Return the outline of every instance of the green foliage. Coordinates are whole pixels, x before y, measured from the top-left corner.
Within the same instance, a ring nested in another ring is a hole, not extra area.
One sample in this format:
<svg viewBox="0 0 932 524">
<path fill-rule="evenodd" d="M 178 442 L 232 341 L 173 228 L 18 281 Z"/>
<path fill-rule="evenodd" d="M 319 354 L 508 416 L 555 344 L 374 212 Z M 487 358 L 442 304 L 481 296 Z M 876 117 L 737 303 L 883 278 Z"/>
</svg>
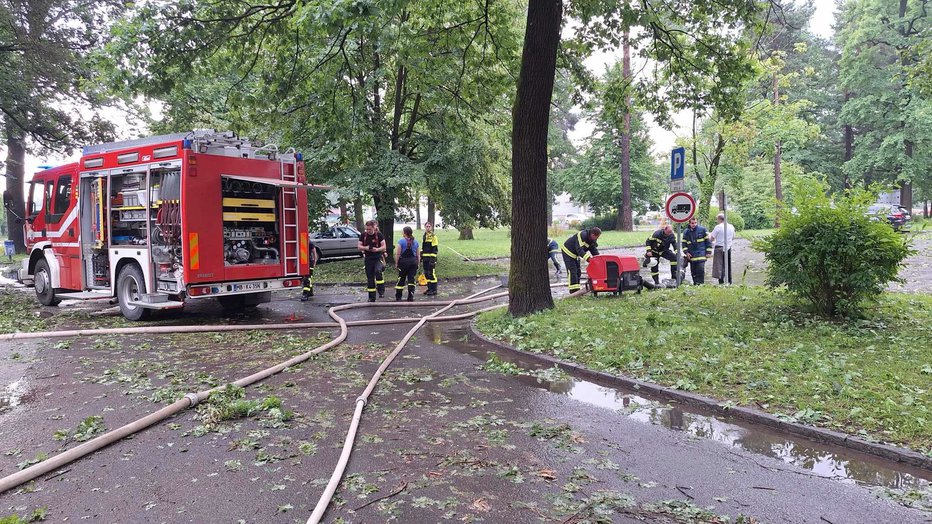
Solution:
<svg viewBox="0 0 932 524">
<path fill-rule="evenodd" d="M 614 230 L 617 226 L 617 214 L 615 213 L 597 216 L 585 219 L 581 224 L 582 228 L 586 229 L 594 227 L 598 227 L 604 231 Z"/>
<path fill-rule="evenodd" d="M 58 430 L 53 433 L 53 439 L 60 441 L 72 441 L 83 442 L 91 439 L 105 432 L 106 428 L 103 423 L 103 416 L 90 416 L 81 421 L 73 431 L 65 430 Z"/>
<path fill-rule="evenodd" d="M 224 388 L 214 392 L 207 401 L 199 405 L 197 409 L 199 419 L 203 424 L 203 430 L 201 434 L 211 431 L 219 431 L 222 422 L 255 416 L 260 414 L 264 415 L 259 425 L 276 428 L 282 427 L 295 416 L 293 412 L 284 409 L 280 397 L 271 396 L 261 399 L 246 400 L 245 395 L 245 388 L 229 384 Z"/>
<path fill-rule="evenodd" d="M 877 307 L 867 311 L 865 319 L 829 319 L 801 311 L 793 297 L 760 287 L 694 286 L 677 290 L 630 295 L 624 300 L 584 299 L 556 301 L 555 309 L 516 319 L 501 311 L 482 314 L 476 324 L 483 333 L 507 342 L 524 351 L 549 354 L 597 370 L 633 377 L 672 387 L 685 387 L 720 400 L 791 417 L 797 416 L 824 427 L 907 446 L 922 453 L 932 452 L 932 390 L 929 385 L 932 357 L 932 296 L 889 293 L 881 296 Z M 590 326 L 599 326 L 595 335 Z"/>
<path fill-rule="evenodd" d="M 17 514 L 10 515 L 5 517 L 0 517 L 0 524 L 26 524 L 45 521 L 48 510 L 44 507 L 40 507 L 34 509 L 32 514 L 27 518 L 21 517 Z"/>
<path fill-rule="evenodd" d="M 736 210 L 729 210 L 727 213 L 727 219 L 729 224 L 733 226 L 737 232 L 745 229 L 745 223 L 743 218 Z M 716 217 L 719 212 L 719 208 L 715 206 L 710 206 L 709 211 L 709 216 L 710 218 L 707 224 L 709 232 L 718 224 Z"/>
<path fill-rule="evenodd" d="M 837 195 L 833 200 L 826 195 L 827 185 L 809 182 L 793 185 L 795 213 L 785 213 L 782 227 L 773 235 L 755 243 L 755 248 L 763 252 L 768 262 L 768 285 L 775 288 L 785 286 L 792 293 L 810 302 L 820 314 L 827 316 L 854 316 L 861 312 L 865 301 L 874 300 L 882 293 L 887 283 L 897 280 L 897 272 L 910 252 L 905 238 L 893 230 L 886 222 L 866 215 L 867 208 L 875 199 L 875 194 L 861 190 L 852 190 L 843 196 Z"/>
</svg>

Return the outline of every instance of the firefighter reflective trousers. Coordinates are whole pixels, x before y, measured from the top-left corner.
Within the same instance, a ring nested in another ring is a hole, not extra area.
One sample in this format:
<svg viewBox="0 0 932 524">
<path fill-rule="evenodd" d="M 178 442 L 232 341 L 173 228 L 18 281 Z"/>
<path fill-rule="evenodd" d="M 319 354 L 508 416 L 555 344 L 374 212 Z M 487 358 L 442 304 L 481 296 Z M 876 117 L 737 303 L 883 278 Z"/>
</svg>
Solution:
<svg viewBox="0 0 932 524">
<path fill-rule="evenodd" d="M 382 272 L 384 267 L 380 256 L 367 256 L 364 261 L 367 284 L 366 290 L 368 293 L 368 298 L 370 302 L 375 302 L 377 290 L 380 295 L 384 295 L 384 282 Z"/>
<path fill-rule="evenodd" d="M 406 285 L 408 291 L 407 300 L 413 301 L 415 290 L 415 277 L 417 273 L 418 267 L 417 261 L 415 257 L 401 257 L 398 262 L 398 280 L 395 289 L 395 294 L 396 300 L 401 300 L 403 292 Z"/>
<path fill-rule="evenodd" d="M 314 296 L 313 287 L 313 283 L 314 267 L 310 267 L 308 275 L 303 279 L 303 284 L 302 295 L 306 297 Z"/>
<path fill-rule="evenodd" d="M 668 260 L 670 263 L 671 278 L 676 279 L 677 271 L 678 266 L 676 256 L 672 251 L 668 250 L 661 253 L 651 251 L 650 264 L 650 274 L 655 284 L 659 284 L 660 260 L 662 258 Z"/>
<path fill-rule="evenodd" d="M 568 255 L 569 254 L 563 253 L 564 264 L 566 268 L 566 272 L 569 279 L 568 291 L 572 293 L 580 289 L 581 267 L 578 259 L 573 258 Z"/>
<path fill-rule="evenodd" d="M 704 268 L 706 260 L 704 258 L 701 260 L 691 260 L 689 264 L 690 272 L 692 279 L 694 285 L 700 285 L 704 284 L 705 269 Z"/>
<path fill-rule="evenodd" d="M 435 269 L 436 267 L 436 257 L 426 256 L 422 256 L 422 261 L 424 273 L 427 280 L 427 290 L 425 294 L 430 295 L 436 295 L 437 291 L 437 284 L 438 282 Z"/>
</svg>

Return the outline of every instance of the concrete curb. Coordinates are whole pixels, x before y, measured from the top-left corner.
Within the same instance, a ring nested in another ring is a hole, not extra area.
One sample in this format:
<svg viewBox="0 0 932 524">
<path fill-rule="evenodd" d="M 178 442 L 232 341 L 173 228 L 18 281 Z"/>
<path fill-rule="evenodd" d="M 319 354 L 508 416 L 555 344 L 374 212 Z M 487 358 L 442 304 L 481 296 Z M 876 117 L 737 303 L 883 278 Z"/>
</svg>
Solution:
<svg viewBox="0 0 932 524">
<path fill-rule="evenodd" d="M 905 448 L 870 442 L 858 437 L 835 431 L 783 420 L 771 414 L 745 407 L 736 406 L 726 407 L 721 402 L 711 398 L 631 378 L 589 369 L 580 365 L 553 357 L 549 355 L 526 352 L 482 334 L 476 327 L 475 319 L 469 323 L 472 333 L 482 340 L 498 348 L 549 367 L 555 366 L 577 377 L 603 384 L 630 389 L 653 396 L 701 408 L 714 414 L 762 425 L 775 430 L 873 455 L 912 466 L 932 471 L 932 457 Z"/>
</svg>

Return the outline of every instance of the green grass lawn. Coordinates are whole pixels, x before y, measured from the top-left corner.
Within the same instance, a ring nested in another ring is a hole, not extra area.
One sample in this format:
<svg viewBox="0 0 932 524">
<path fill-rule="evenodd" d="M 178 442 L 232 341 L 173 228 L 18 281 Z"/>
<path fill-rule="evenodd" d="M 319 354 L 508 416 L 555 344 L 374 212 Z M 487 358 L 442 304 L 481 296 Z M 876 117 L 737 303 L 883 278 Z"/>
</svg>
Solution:
<svg viewBox="0 0 932 524">
<path fill-rule="evenodd" d="M 510 256 L 511 242 L 510 229 L 506 228 L 498 229 L 475 229 L 473 240 L 458 240 L 459 232 L 454 229 L 444 229 L 438 230 L 441 254 L 455 255 L 453 250 L 469 258 L 479 258 L 506 257 Z M 631 232 L 611 231 L 604 231 L 598 242 L 601 249 L 618 247 L 641 246 L 652 231 L 644 231 Z M 549 235 L 561 244 L 575 231 L 568 230 L 556 230 L 551 228 Z M 423 232 L 419 231 L 414 234 L 417 239 L 422 238 Z M 542 246 L 542 253 L 547 246 Z"/>
<path fill-rule="evenodd" d="M 508 267 L 504 265 L 484 262 L 466 262 L 451 253 L 447 254 L 441 252 L 436 271 L 439 280 L 454 277 L 472 277 L 488 275 L 502 275 L 508 273 Z M 324 261 L 318 264 L 315 270 L 314 281 L 318 283 L 357 283 L 366 281 L 363 259 L 358 258 L 328 261 Z M 386 284 L 390 283 L 392 288 L 397 280 L 397 271 L 390 263 L 385 273 Z"/>
<path fill-rule="evenodd" d="M 764 410 L 794 420 L 906 446 L 932 456 L 932 297 L 887 293 L 866 320 L 827 321 L 801 311 L 791 299 L 762 288 L 724 288 L 705 286 L 627 296 L 623 299 L 604 297 L 561 300 L 555 309 L 515 320 L 503 312 L 485 313 L 477 323 L 482 332 L 527 351 L 547 353 L 594 369 L 630 376 Z"/>
</svg>

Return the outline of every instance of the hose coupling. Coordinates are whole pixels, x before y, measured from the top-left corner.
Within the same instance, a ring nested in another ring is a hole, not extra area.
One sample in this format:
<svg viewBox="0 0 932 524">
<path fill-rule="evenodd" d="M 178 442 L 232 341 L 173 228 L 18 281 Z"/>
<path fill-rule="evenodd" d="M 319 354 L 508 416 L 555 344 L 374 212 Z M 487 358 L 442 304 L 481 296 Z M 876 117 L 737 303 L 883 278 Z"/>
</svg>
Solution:
<svg viewBox="0 0 932 524">
<path fill-rule="evenodd" d="M 356 399 L 356 403 L 358 404 L 358 403 L 362 402 L 364 408 L 367 404 L 367 399 L 361 396 Z"/>
<path fill-rule="evenodd" d="M 189 407 L 193 407 L 197 405 L 200 401 L 199 397 L 197 393 L 187 393 L 183 396 L 188 399 L 189 399 L 190 403 Z"/>
</svg>

